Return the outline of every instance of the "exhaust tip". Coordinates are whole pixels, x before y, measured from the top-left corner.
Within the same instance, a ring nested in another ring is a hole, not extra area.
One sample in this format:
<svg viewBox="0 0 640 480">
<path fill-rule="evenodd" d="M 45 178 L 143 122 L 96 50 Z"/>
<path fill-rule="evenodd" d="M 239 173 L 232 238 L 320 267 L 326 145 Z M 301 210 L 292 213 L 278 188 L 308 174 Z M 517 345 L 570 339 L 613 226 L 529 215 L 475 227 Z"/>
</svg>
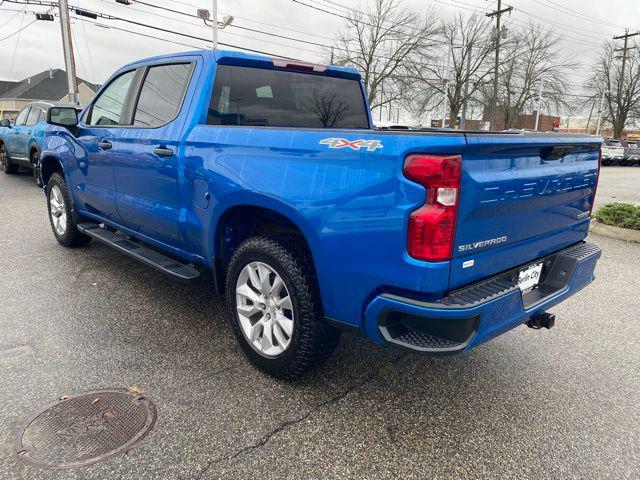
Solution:
<svg viewBox="0 0 640 480">
<path fill-rule="evenodd" d="M 555 324 L 555 314 L 546 312 L 542 312 L 532 317 L 527 323 L 528 328 L 538 329 L 544 328 L 551 329 Z"/>
</svg>

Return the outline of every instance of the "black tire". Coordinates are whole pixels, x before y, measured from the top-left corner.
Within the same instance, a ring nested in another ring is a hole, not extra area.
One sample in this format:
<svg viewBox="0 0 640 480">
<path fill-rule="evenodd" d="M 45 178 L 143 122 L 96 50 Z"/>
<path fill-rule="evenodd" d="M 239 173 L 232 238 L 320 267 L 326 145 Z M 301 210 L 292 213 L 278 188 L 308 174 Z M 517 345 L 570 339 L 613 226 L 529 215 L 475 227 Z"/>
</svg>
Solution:
<svg viewBox="0 0 640 480">
<path fill-rule="evenodd" d="M 230 311 L 230 323 L 237 340 L 244 353 L 255 366 L 273 377 L 284 379 L 295 379 L 322 365 L 335 349 L 340 337 L 340 332 L 327 324 L 324 319 L 320 296 L 312 260 L 305 246 L 296 235 L 279 235 L 271 237 L 258 236 L 249 238 L 239 246 L 231 258 L 226 279 L 226 295 Z M 289 346 L 277 357 L 266 357 L 253 348 L 242 331 L 236 307 L 236 286 L 238 278 L 244 267 L 252 262 L 262 262 L 274 269 L 282 278 L 291 298 L 294 321 Z"/>
<path fill-rule="evenodd" d="M 36 185 L 40 187 L 44 186 L 40 176 L 40 153 L 38 150 L 34 150 L 31 156 L 30 162 L 32 167 L 32 171 Z"/>
<path fill-rule="evenodd" d="M 72 208 L 72 201 L 65 181 L 62 175 L 58 173 L 53 173 L 50 178 L 47 185 L 47 203 L 48 213 L 52 230 L 56 239 L 62 246 L 70 248 L 83 246 L 87 244 L 91 241 L 91 237 L 83 234 L 76 228 L 79 222 L 79 218 Z M 54 223 L 54 214 L 52 214 L 52 206 L 51 197 L 56 188 L 58 189 L 64 200 L 63 210 L 65 214 L 65 227 L 63 233 L 58 232 Z"/>
<path fill-rule="evenodd" d="M 14 174 L 18 173 L 19 167 L 18 165 L 12 163 L 9 156 L 6 146 L 3 143 L 0 147 L 0 162 L 2 163 L 2 167 L 5 174 Z"/>
</svg>

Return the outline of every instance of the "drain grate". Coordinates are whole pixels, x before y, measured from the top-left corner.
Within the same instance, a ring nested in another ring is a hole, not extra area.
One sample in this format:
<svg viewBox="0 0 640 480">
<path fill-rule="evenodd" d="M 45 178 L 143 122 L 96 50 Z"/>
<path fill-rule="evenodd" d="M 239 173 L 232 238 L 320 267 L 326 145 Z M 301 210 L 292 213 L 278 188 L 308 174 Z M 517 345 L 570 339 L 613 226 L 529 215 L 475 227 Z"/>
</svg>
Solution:
<svg viewBox="0 0 640 480">
<path fill-rule="evenodd" d="M 40 410 L 28 419 L 19 433 L 15 445 L 16 454 L 26 463 L 44 468 L 57 469 L 73 468 L 96 463 L 128 450 L 154 427 L 156 416 L 155 405 L 148 399 L 124 390 L 101 390 L 78 395 L 59 401 Z"/>
</svg>

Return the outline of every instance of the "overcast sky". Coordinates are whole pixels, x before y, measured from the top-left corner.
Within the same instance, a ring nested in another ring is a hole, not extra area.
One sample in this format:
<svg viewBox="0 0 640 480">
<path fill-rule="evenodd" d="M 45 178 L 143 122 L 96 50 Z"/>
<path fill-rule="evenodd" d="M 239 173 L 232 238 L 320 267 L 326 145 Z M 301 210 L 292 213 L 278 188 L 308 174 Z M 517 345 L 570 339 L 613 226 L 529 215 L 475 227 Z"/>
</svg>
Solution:
<svg viewBox="0 0 640 480">
<path fill-rule="evenodd" d="M 569 81 L 580 84 L 597 55 L 598 47 L 604 40 L 624 33 L 625 27 L 633 31 L 640 29 L 640 0 L 504 0 L 503 5 L 513 5 L 514 13 L 503 21 L 507 27 L 534 21 L 565 35 L 560 46 L 566 52 L 574 55 L 584 66 L 571 73 Z M 102 27 L 74 19 L 72 27 L 78 75 L 95 83 L 102 83 L 116 69 L 129 61 L 153 55 L 205 47 L 208 43 L 113 20 L 96 20 L 103 25 L 135 31 L 190 45 L 185 46 Z M 48 68 L 64 68 L 59 22 L 36 22 L 16 35 L 3 39 L 33 21 L 33 13 L 17 13 L 23 6 L 4 1 L 0 7 L 0 79 L 18 80 Z M 233 24 L 326 45 L 343 26 L 342 18 L 318 11 L 290 0 L 219 0 L 220 15 L 231 14 L 237 18 Z M 129 6 L 117 5 L 114 0 L 68 0 L 71 5 L 205 38 L 210 38 L 210 30 L 196 19 L 134 3 Z M 323 57 L 321 47 L 230 27 L 218 36 L 221 42 L 317 62 Z M 458 12 L 471 13 L 473 9 L 487 11 L 495 8 L 497 0 L 399 0 L 419 12 L 434 7 L 443 17 Z M 211 8 L 211 2 L 204 0 L 145 0 L 149 3 L 193 14 L 197 8 Z M 331 1 L 355 8 L 361 8 L 372 0 L 299 0 L 335 12 L 341 11 L 331 5 Z M 27 11 L 47 11 L 44 7 L 27 6 Z"/>
</svg>

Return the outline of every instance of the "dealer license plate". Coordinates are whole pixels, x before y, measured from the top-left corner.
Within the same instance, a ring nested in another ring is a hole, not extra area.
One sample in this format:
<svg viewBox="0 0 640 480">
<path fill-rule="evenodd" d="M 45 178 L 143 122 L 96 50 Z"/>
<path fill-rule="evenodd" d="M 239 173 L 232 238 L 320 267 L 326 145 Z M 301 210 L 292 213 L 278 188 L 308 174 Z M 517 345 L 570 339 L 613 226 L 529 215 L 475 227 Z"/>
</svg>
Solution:
<svg viewBox="0 0 640 480">
<path fill-rule="evenodd" d="M 537 263 L 539 264 L 532 265 L 520 271 L 519 274 L 518 285 L 523 294 L 531 290 L 536 286 L 537 286 L 540 280 L 543 263 Z"/>
</svg>

